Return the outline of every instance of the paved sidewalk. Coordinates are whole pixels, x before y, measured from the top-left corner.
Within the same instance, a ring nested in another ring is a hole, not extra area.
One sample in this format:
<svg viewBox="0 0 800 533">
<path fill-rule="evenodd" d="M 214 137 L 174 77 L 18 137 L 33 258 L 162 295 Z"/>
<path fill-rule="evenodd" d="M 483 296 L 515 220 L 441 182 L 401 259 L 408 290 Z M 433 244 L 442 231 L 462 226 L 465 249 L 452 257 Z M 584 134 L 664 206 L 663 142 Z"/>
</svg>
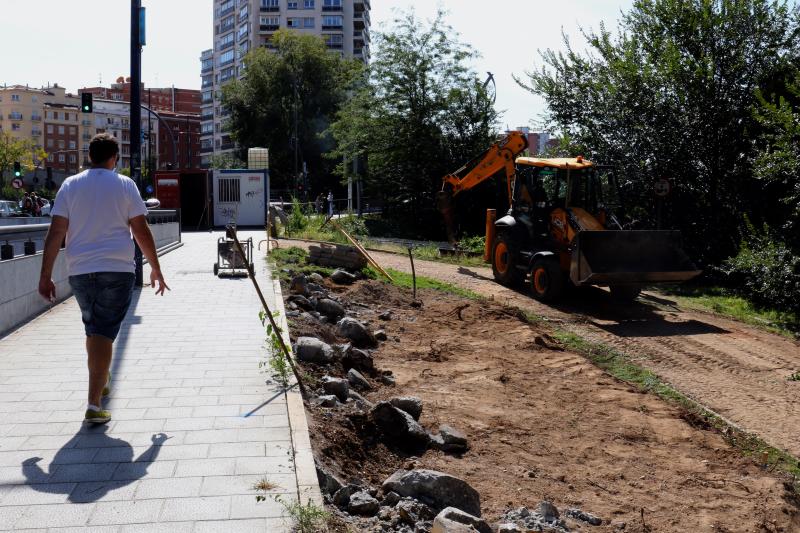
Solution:
<svg viewBox="0 0 800 533">
<path fill-rule="evenodd" d="M 248 278 L 218 279 L 211 274 L 220 232 L 183 234 L 184 246 L 160 258 L 171 293 L 157 298 L 149 287 L 136 292 L 114 350 L 112 394 L 107 404 L 114 418 L 107 426 L 89 427 L 82 425 L 87 383 L 83 330 L 76 301 L 72 297 L 0 341 L 0 530 L 123 532 L 289 531 L 284 508 L 271 497 L 257 504 L 252 486 L 263 477 L 278 486 L 271 493 L 293 502 L 301 491 L 304 499 L 318 497 L 302 405 L 296 393 L 285 394 L 267 381 L 257 364 L 264 359 L 264 331 L 258 319 L 259 302 Z M 275 295 L 262 253 L 255 252 L 255 263 L 266 298 L 275 306 Z M 264 232 L 240 232 L 240 239 L 252 236 L 256 245 Z"/>
</svg>

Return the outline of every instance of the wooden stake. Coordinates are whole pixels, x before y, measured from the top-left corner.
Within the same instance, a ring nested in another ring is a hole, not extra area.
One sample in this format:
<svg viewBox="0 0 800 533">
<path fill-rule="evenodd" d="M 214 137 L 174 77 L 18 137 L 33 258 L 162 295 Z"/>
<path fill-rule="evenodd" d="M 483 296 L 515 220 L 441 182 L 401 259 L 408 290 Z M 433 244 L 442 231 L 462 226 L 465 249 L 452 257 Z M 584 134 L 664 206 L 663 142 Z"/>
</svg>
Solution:
<svg viewBox="0 0 800 533">
<path fill-rule="evenodd" d="M 416 301 L 416 280 L 415 269 L 412 251 L 412 247 L 408 247 L 408 252 L 410 260 L 412 273 L 413 300 Z"/>
<path fill-rule="evenodd" d="M 257 281 L 250 262 L 245 261 L 248 273 L 259 297 L 264 310 L 273 328 L 273 330 L 278 339 L 282 350 L 290 366 L 297 381 L 302 397 L 307 399 L 307 392 L 297 369 L 281 334 L 281 330 L 276 323 Z M 226 229 L 228 237 L 232 238 L 240 256 L 243 258 L 247 257 L 244 251 L 234 228 L 229 225 Z"/>
</svg>

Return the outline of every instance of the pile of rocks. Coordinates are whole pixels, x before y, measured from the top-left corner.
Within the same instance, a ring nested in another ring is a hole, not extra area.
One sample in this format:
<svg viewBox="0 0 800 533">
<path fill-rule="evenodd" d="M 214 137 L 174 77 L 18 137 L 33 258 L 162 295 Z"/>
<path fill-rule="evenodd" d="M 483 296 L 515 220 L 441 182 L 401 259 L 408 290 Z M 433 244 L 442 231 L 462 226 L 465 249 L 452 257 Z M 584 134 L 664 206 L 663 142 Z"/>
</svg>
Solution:
<svg viewBox="0 0 800 533">
<path fill-rule="evenodd" d="M 463 480 L 441 472 L 423 469 L 411 470 L 399 470 L 385 480 L 380 488 L 365 487 L 357 483 L 344 484 L 324 468 L 317 464 L 317 472 L 320 484 L 326 499 L 341 511 L 361 518 L 361 530 L 403 533 L 433 532 L 438 533 L 465 533 L 469 532 L 492 533 L 492 528 L 481 517 L 479 493 Z"/>
<path fill-rule="evenodd" d="M 509 510 L 504 514 L 498 529 L 498 533 L 526 533 L 530 531 L 541 531 L 563 533 L 570 531 L 567 523 L 561 516 L 557 507 L 548 501 L 541 501 L 534 512 L 525 507 Z M 595 526 L 602 525 L 602 520 L 594 515 L 575 508 L 569 508 L 563 515 L 576 521 Z"/>
<path fill-rule="evenodd" d="M 309 262 L 323 266 L 335 268 L 339 267 L 348 269 L 359 270 L 363 268 L 367 265 L 367 260 L 355 247 L 344 245 L 335 245 L 321 244 L 309 246 Z"/>
</svg>

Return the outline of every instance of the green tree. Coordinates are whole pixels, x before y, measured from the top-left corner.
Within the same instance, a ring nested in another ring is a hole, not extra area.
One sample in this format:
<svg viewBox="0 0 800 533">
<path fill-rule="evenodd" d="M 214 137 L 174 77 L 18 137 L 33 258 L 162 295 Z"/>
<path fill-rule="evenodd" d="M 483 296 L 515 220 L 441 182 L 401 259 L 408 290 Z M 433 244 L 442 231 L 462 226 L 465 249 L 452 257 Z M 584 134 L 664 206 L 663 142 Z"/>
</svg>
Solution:
<svg viewBox="0 0 800 533">
<path fill-rule="evenodd" d="M 793 79 L 788 80 L 783 94 L 774 94 L 768 98 L 759 92 L 758 96 L 760 105 L 756 110 L 756 118 L 764 129 L 760 141 L 761 148 L 756 158 L 754 175 L 764 181 L 769 188 L 775 189 L 782 205 L 775 206 L 775 225 L 786 230 L 787 239 L 800 251 L 800 237 L 798 233 L 800 226 L 800 71 L 796 71 Z"/>
<path fill-rule="evenodd" d="M 324 133 L 364 66 L 358 60 L 342 58 L 339 54 L 331 53 L 321 38 L 282 29 L 274 34 L 271 43 L 273 50 L 259 48 L 249 53 L 244 60 L 246 75 L 242 80 L 232 82 L 223 88 L 222 102 L 231 112 L 229 123 L 233 138 L 238 142 L 241 150 L 240 157 L 244 159 L 247 148 L 257 146 L 270 148 L 270 172 L 275 183 L 290 186 L 295 185 L 293 136 L 296 112 L 299 143 L 297 147 L 300 161 L 306 161 L 313 178 L 321 180 L 328 176 L 330 164 L 322 158 L 322 153 L 331 148 L 331 141 Z"/>
<path fill-rule="evenodd" d="M 577 53 L 566 38 L 567 52 L 546 51 L 542 55 L 543 64 L 518 83 L 546 99 L 553 128 L 561 129 L 590 157 L 621 169 L 623 189 L 635 219 L 652 227 L 655 199 L 651 186 L 657 178 L 671 178 L 674 187 L 666 211 L 668 224 L 683 230 L 695 256 L 713 263 L 736 251 L 741 212 L 750 212 L 762 199 L 752 193 L 752 163 L 755 138 L 760 127 L 753 115 L 757 89 L 784 75 L 791 57 L 797 57 L 797 9 L 780 0 L 638 0 L 622 18 L 616 36 L 601 26 L 598 32 L 584 32 L 589 52 Z"/>
<path fill-rule="evenodd" d="M 246 168 L 247 165 L 239 158 L 229 153 L 224 153 L 220 154 L 215 154 L 211 157 L 210 166 L 213 169 L 241 169 Z"/>
<path fill-rule="evenodd" d="M 407 220 L 424 228 L 439 220 L 435 207 L 435 194 L 441 187 L 441 178 L 487 148 L 494 137 L 497 114 L 483 85 L 467 64 L 476 54 L 469 46 L 461 42 L 444 20 L 444 13 L 440 11 L 435 19 L 427 24 L 417 19 L 412 11 L 395 19 L 392 31 L 376 35 L 376 54 L 362 89 L 340 112 L 330 130 L 338 144 L 329 156 L 336 160 L 357 158 L 366 162 L 364 179 L 373 192 L 377 192 L 392 210 L 409 216 Z M 340 165 L 337 171 L 342 175 L 350 171 Z"/>
<path fill-rule="evenodd" d="M 36 148 L 35 144 L 30 140 L 14 138 L 10 133 L 0 131 L 0 188 L 4 185 L 6 172 L 11 170 L 15 162 L 19 162 L 25 172 L 34 170 L 37 165 L 47 157 L 46 152 L 40 148 Z"/>
</svg>

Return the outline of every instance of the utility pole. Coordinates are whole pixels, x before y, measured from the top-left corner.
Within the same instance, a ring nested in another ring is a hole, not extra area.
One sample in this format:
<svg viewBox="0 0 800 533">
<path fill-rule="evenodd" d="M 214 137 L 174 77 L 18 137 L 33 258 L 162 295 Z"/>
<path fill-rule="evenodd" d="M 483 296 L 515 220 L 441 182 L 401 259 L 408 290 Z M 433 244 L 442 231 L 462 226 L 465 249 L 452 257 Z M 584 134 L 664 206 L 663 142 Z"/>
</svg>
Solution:
<svg viewBox="0 0 800 533">
<path fill-rule="evenodd" d="M 299 163 L 298 158 L 299 154 L 298 121 L 298 83 L 296 77 L 293 81 L 294 97 L 294 107 L 293 114 L 294 124 L 293 131 L 294 159 L 294 176 L 295 188 L 299 187 L 299 176 L 298 171 Z"/>
<path fill-rule="evenodd" d="M 144 34 L 144 12 L 141 6 L 141 0 L 131 0 L 131 30 L 130 53 L 131 87 L 130 118 L 130 130 L 131 134 L 130 143 L 131 177 L 135 182 L 141 195 L 142 182 L 141 177 L 141 94 L 141 57 L 142 47 L 145 43 Z M 135 249 L 135 286 L 140 288 L 143 284 L 143 259 L 141 250 L 137 245 Z"/>
</svg>

